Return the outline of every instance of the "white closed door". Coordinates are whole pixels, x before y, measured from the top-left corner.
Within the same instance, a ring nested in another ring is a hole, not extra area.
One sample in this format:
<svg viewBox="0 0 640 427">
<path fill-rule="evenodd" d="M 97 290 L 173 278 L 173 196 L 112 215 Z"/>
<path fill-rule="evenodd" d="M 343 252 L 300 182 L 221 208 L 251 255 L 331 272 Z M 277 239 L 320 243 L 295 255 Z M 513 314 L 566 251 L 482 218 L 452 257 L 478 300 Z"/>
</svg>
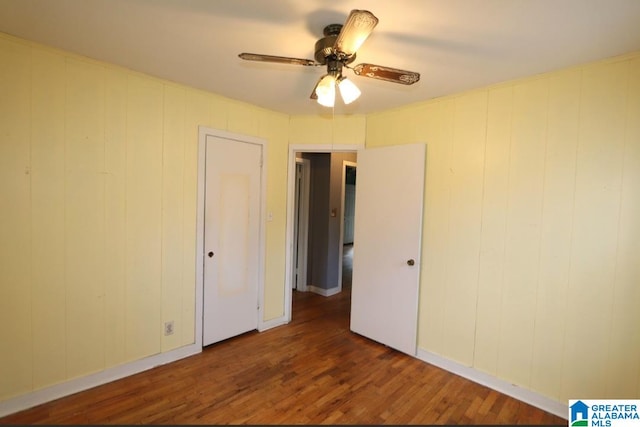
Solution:
<svg viewBox="0 0 640 427">
<path fill-rule="evenodd" d="M 256 329 L 258 324 L 258 293 L 260 250 L 259 246 L 260 238 L 262 145 L 207 135 L 206 140 L 206 168 L 204 244 L 203 345 L 207 345 Z"/>
<path fill-rule="evenodd" d="M 351 317 L 350 327 L 352 331 L 408 354 L 415 355 L 417 350 L 418 295 L 419 290 L 426 146 L 422 143 L 367 149 L 358 152 L 358 174 L 355 217 Z"/>
</svg>

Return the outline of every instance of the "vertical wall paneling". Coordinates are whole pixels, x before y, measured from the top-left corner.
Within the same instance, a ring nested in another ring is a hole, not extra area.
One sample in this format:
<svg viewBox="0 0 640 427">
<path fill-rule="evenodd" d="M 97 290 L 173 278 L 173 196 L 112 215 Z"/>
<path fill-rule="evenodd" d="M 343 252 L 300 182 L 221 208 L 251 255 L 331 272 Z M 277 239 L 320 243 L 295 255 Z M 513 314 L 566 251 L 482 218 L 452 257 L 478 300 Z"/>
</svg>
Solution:
<svg viewBox="0 0 640 427">
<path fill-rule="evenodd" d="M 418 337 L 418 345 L 439 354 L 443 354 L 445 294 L 446 262 L 448 247 L 449 216 L 448 218 L 451 181 L 450 165 L 452 149 L 454 109 L 455 105 L 452 99 L 429 104 L 417 112 L 416 118 L 418 122 L 416 130 L 419 139 L 427 143 L 427 162 L 425 182 L 425 205 L 421 281 L 424 284 L 420 292 Z"/>
<path fill-rule="evenodd" d="M 285 247 L 286 225 L 286 193 L 278 190 L 287 187 L 288 135 L 287 128 L 289 119 L 286 114 L 264 112 L 260 115 L 259 136 L 267 140 L 266 151 L 266 160 L 267 182 L 266 188 L 267 204 L 266 209 L 271 215 L 266 224 L 266 247 L 271 248 L 280 248 L 279 252 L 275 250 L 265 261 L 265 283 L 285 283 Z M 285 290 L 283 286 L 265 286 L 264 295 L 263 321 L 284 316 L 285 310 L 284 304 L 285 296 Z"/>
<path fill-rule="evenodd" d="M 229 102 L 228 107 L 229 111 L 228 116 L 228 130 L 231 132 L 254 136 L 258 135 L 259 123 L 258 114 L 256 114 L 257 108 L 237 102 Z"/>
<path fill-rule="evenodd" d="M 398 109 L 388 113 L 385 122 L 386 126 L 385 133 L 385 145 L 394 145 L 405 144 L 415 142 L 413 139 L 413 126 L 411 120 L 413 109 Z"/>
<path fill-rule="evenodd" d="M 32 364 L 33 356 L 32 328 L 31 255 L 30 192 L 30 118 L 31 101 L 30 97 L 31 61 L 30 52 L 23 44 L 10 40 L 0 39 L 0 54 L 4 57 L 0 61 L 0 131 L 0 205 L 2 209 L 2 220 L 0 224 L 0 270 L 2 277 L 0 289 L 0 321 L 3 326 L 0 330 L 0 341 L 3 347 L 12 351 L 0 351 L 0 398 L 21 394 L 31 389 L 33 378 Z"/>
<path fill-rule="evenodd" d="M 0 400 L 23 399 L 24 395 L 56 384 L 56 390 L 63 390 L 65 382 L 86 384 L 84 376 L 133 361 L 195 343 L 196 224 L 198 125 L 212 126 L 249 133 L 267 132 L 284 154 L 274 162 L 285 180 L 289 117 L 198 90 L 192 89 L 0 34 L 0 202 L 3 209 L 0 224 L 0 322 L 0 345 L 12 351 L 0 351 Z M 272 189 L 267 200 L 274 214 L 273 233 L 267 243 L 265 296 L 264 321 L 283 315 L 283 269 L 286 190 L 269 174 Z M 364 128 L 364 116 L 342 120 L 347 137 Z M 164 321 L 174 320 L 174 335 L 163 336 Z"/>
<path fill-rule="evenodd" d="M 126 350 L 128 359 L 133 360 L 160 352 L 161 342 L 159 331 L 161 331 L 161 258 L 162 137 L 162 112 L 163 98 L 162 85 L 150 79 L 129 74 L 128 78 L 127 107 L 126 215 L 126 257 L 127 309 Z"/>
<path fill-rule="evenodd" d="M 447 274 L 445 284 L 444 338 L 443 349 L 452 359 L 470 367 L 473 361 L 474 337 L 476 319 L 478 266 L 480 249 L 483 172 L 486 135 L 487 91 L 479 91 L 464 97 L 455 98 L 455 110 L 452 152 L 449 167 L 451 187 L 448 216 L 449 225 L 446 267 Z"/>
<path fill-rule="evenodd" d="M 624 129 L 624 158 L 622 168 L 622 181 L 616 266 L 613 293 L 613 307 L 606 366 L 611 368 L 608 372 L 605 396 L 612 398 L 637 398 L 640 394 L 640 364 L 639 360 L 640 348 L 640 312 L 637 305 L 640 300 L 640 184 L 640 58 L 629 62 L 629 67 L 626 92 L 626 102 L 627 108 Z"/>
<path fill-rule="evenodd" d="M 501 305 L 501 321 L 498 363 L 498 376 L 528 388 L 530 383 L 533 336 L 535 317 L 535 302 L 538 280 L 542 203 L 544 187 L 544 163 L 546 148 L 548 89 L 547 78 L 514 85 L 509 174 L 508 201 L 504 266 L 505 266 Z"/>
<path fill-rule="evenodd" d="M 495 375 L 497 370 L 500 322 L 500 313 L 504 274 L 504 252 L 509 174 L 509 164 L 511 141 L 511 130 L 513 99 L 513 87 L 510 85 L 489 90 L 487 113 L 487 136 L 484 163 L 484 178 L 481 223 L 481 237 L 478 276 L 478 297 L 475 333 L 474 368 Z"/>
<path fill-rule="evenodd" d="M 291 116 L 289 124 L 289 144 L 299 144 L 303 143 L 310 144 L 322 144 L 335 143 L 336 124 L 331 117 L 299 116 Z"/>
<path fill-rule="evenodd" d="M 386 114 L 379 113 L 367 115 L 366 128 L 366 148 L 372 148 L 385 145 L 387 124 Z"/>
<path fill-rule="evenodd" d="M 333 137 L 332 142 L 338 144 L 365 145 L 366 136 L 366 117 L 363 115 L 352 115 L 346 116 L 335 117 L 333 121 L 334 123 Z M 327 140 L 321 143 L 326 144 Z"/>
<path fill-rule="evenodd" d="M 127 144 L 127 78 L 125 74 L 112 69 L 107 69 L 105 79 L 105 215 L 105 282 L 105 359 L 107 367 L 122 364 L 127 360 L 126 347 L 126 331 L 127 325 L 126 306 L 127 291 L 126 268 L 126 193 L 127 184 L 126 180 Z"/>
<path fill-rule="evenodd" d="M 575 184 L 576 151 L 578 140 L 579 107 L 581 76 L 581 70 L 574 70 L 554 75 L 548 79 L 549 85 L 547 136 L 540 249 L 540 260 L 536 299 L 535 328 L 533 336 L 533 357 L 531 381 L 531 388 L 542 391 L 546 395 L 560 400 L 562 369 L 562 355 L 565 333 L 565 321 L 570 258 Z"/>
<path fill-rule="evenodd" d="M 610 62 L 584 68 L 581 90 L 581 97 L 578 152 L 576 162 L 576 182 L 570 276 L 568 289 L 567 328 L 566 326 L 563 380 L 561 396 L 563 400 L 578 396 L 600 398 L 606 389 L 607 370 L 601 368 L 607 364 L 612 322 L 613 300 L 613 287 L 616 265 L 617 242 L 619 233 L 620 205 L 628 81 L 628 68 L 626 62 Z"/>
<path fill-rule="evenodd" d="M 216 129 L 227 130 L 228 126 L 228 121 L 229 111 L 228 106 L 229 100 L 226 99 L 220 96 L 202 93 L 200 97 L 206 98 L 209 105 L 209 115 L 204 123 L 208 123 L 208 126 Z"/>
<path fill-rule="evenodd" d="M 479 169 L 469 162 L 474 120 L 458 120 L 458 106 L 472 102 L 478 91 L 427 102 L 408 109 L 414 128 L 414 137 L 428 143 L 423 264 L 420 298 L 419 347 L 468 366 L 472 349 L 472 367 L 561 402 L 574 397 L 633 397 L 640 386 L 640 332 L 637 328 L 640 318 L 630 306 L 638 301 L 638 253 L 637 202 L 639 176 L 638 55 L 610 60 L 488 88 L 485 162 Z M 394 111 L 368 116 L 367 146 L 396 143 L 384 131 L 406 121 Z M 447 127 L 443 104 L 456 103 L 455 121 L 448 126 L 454 131 L 447 150 L 438 131 Z M 477 187 L 463 180 L 466 175 L 483 178 L 481 207 L 478 211 Z M 473 320 L 465 317 L 477 292 L 477 311 Z M 479 259 L 476 277 L 464 274 L 475 264 L 474 255 Z M 481 225 L 480 241 L 470 226 L 478 221 Z M 481 105 L 468 109 L 471 118 L 481 114 Z M 454 175 L 455 165 L 463 165 L 463 178 Z M 469 343 L 469 334 L 474 334 L 474 344 Z"/>
<path fill-rule="evenodd" d="M 105 365 L 103 336 L 105 331 L 104 304 L 104 235 L 104 68 L 89 62 L 67 58 L 66 68 L 65 149 L 65 235 L 64 246 L 66 293 L 67 373 L 70 378 L 78 377 L 103 369 Z"/>
<path fill-rule="evenodd" d="M 33 381 L 35 389 L 61 382 L 66 379 L 66 298 L 64 249 L 65 245 L 65 73 L 65 59 L 46 50 L 32 49 L 31 98 L 32 110 L 31 133 L 31 197 L 32 257 L 31 261 L 33 298 L 32 310 L 33 332 L 33 346 L 38 349 L 33 355 Z"/>
<path fill-rule="evenodd" d="M 195 286 L 196 280 L 195 273 L 196 257 L 203 254 L 196 254 L 196 215 L 198 155 L 198 126 L 207 123 L 212 116 L 211 98 L 202 92 L 188 89 L 185 93 L 184 154 L 182 198 L 183 196 L 183 246 L 184 250 L 182 260 L 183 272 L 182 279 L 183 301 L 180 333 L 183 345 L 195 342 Z"/>
<path fill-rule="evenodd" d="M 161 330 L 163 334 L 162 351 L 179 347 L 181 343 L 182 299 L 183 247 L 184 221 L 183 217 L 184 203 L 183 199 L 184 159 L 184 138 L 185 96 L 184 89 L 171 85 L 165 84 L 163 106 L 162 169 L 162 287 L 161 291 L 162 303 L 162 319 Z M 165 322 L 173 322 L 173 334 L 164 335 L 164 326 Z"/>
</svg>

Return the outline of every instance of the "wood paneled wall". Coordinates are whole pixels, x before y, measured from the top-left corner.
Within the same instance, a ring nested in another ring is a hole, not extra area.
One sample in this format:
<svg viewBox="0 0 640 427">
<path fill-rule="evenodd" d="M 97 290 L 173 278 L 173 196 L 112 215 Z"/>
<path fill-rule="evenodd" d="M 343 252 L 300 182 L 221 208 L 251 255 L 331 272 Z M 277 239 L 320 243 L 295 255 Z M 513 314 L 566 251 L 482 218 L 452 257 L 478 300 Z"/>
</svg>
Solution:
<svg viewBox="0 0 640 427">
<path fill-rule="evenodd" d="M 0 401 L 195 342 L 195 255 L 198 125 L 267 138 L 267 208 L 274 216 L 267 226 L 267 248 L 264 321 L 284 314 L 284 260 L 286 164 L 289 116 L 276 113 L 0 34 L 0 326 Z M 173 319 L 175 334 L 163 336 L 163 324 Z"/>
<path fill-rule="evenodd" d="M 566 404 L 568 398 L 637 398 L 640 394 L 640 310 L 634 309 L 640 302 L 640 67 L 640 55 L 636 54 L 495 86 L 367 116 L 367 147 L 418 142 L 427 142 L 427 162 L 419 330 L 419 347 Z"/>
</svg>

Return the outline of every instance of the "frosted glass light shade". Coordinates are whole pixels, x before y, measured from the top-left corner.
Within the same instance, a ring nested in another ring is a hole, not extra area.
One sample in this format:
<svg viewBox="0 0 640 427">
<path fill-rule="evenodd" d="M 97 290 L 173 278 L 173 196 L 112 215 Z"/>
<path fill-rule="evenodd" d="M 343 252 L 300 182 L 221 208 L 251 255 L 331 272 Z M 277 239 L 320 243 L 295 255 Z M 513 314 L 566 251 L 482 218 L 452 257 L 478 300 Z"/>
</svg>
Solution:
<svg viewBox="0 0 640 427">
<path fill-rule="evenodd" d="M 361 95 L 361 91 L 357 87 L 356 85 L 345 77 L 344 77 L 339 81 L 338 85 L 340 92 L 342 98 L 345 104 L 349 104 L 357 99 Z"/>
<path fill-rule="evenodd" d="M 378 18 L 370 12 L 366 10 L 360 10 L 354 9 L 350 13 L 337 38 L 334 46 L 337 51 L 342 52 L 349 56 L 355 53 L 368 37 L 378 22 Z"/>
<path fill-rule="evenodd" d="M 335 102 L 335 78 L 330 75 L 325 75 L 318 84 L 316 88 L 317 102 L 322 105 L 326 107 L 333 107 Z"/>
</svg>

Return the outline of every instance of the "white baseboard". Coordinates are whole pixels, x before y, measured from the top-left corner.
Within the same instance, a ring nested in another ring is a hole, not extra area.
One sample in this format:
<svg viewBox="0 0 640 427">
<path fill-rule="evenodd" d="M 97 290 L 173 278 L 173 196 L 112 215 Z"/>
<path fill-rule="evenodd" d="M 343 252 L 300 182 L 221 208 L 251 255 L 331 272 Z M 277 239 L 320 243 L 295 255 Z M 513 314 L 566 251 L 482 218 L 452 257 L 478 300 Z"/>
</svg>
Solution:
<svg viewBox="0 0 640 427">
<path fill-rule="evenodd" d="M 518 386 L 491 375 L 453 361 L 438 355 L 422 349 L 418 349 L 417 358 L 423 361 L 436 366 L 480 384 L 553 414 L 567 420 L 568 416 L 568 404 L 564 404 L 535 392 Z"/>
<path fill-rule="evenodd" d="M 278 318 L 267 321 L 261 321 L 258 326 L 258 331 L 261 332 L 265 331 L 269 329 L 284 325 L 288 323 L 289 323 L 284 316 Z"/>
<path fill-rule="evenodd" d="M 92 374 L 60 383 L 0 402 L 0 417 L 20 411 L 63 397 L 144 371 L 200 353 L 202 349 L 201 345 L 193 344 L 187 346 L 114 367 Z"/>
<path fill-rule="evenodd" d="M 309 285 L 311 286 L 308 286 L 308 291 L 321 295 L 326 297 L 334 295 L 340 292 L 341 291 L 341 287 L 340 286 L 336 286 L 328 289 L 318 287 Z"/>
</svg>

